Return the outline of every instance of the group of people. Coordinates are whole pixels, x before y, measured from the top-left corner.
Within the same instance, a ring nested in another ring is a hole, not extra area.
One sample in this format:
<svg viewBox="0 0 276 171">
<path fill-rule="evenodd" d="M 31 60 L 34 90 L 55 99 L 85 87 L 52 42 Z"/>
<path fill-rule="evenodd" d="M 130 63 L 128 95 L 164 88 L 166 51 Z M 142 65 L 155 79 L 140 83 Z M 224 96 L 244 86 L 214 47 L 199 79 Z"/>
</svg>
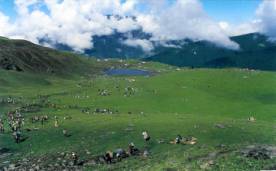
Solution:
<svg viewBox="0 0 276 171">
<path fill-rule="evenodd" d="M 142 154 L 138 148 L 137 149 L 132 141 L 128 146 L 128 149 L 126 150 L 120 148 L 114 151 L 115 152 L 111 151 L 107 151 L 103 157 L 106 163 L 110 164 L 116 162 L 116 161 L 120 161 L 124 158 L 126 158 L 132 156 L 137 156 L 141 154 Z"/>
<path fill-rule="evenodd" d="M 186 144 L 193 145 L 197 143 L 197 138 L 193 137 L 187 137 L 183 138 L 181 135 L 177 135 L 175 139 L 171 141 L 170 140 L 170 144 Z"/>
<path fill-rule="evenodd" d="M 132 142 L 128 145 L 127 149 L 119 148 L 114 151 L 107 151 L 102 155 L 99 156 L 95 158 L 95 161 L 97 161 L 100 163 L 105 163 L 109 164 L 118 162 L 122 160 L 123 159 L 133 156 L 141 156 L 146 157 L 149 155 L 149 151 L 146 149 L 149 147 L 145 147 L 145 150 L 141 150 L 137 148 L 133 142 Z M 23 141 L 21 133 L 22 127 L 24 124 L 24 119 L 20 112 L 18 111 L 14 111 L 16 112 L 9 112 L 7 116 L 8 116 L 8 123 L 11 129 L 12 133 L 13 136 L 16 143 L 21 143 L 19 142 Z M 183 138 L 181 135 L 177 135 L 177 137 L 172 141 L 169 142 L 172 144 L 195 144 L 197 140 L 196 138 L 192 137 L 187 138 Z M 35 117 L 31 119 L 32 122 L 41 121 L 42 126 L 44 121 L 48 120 L 48 115 L 43 115 L 45 116 Z M 80 161 L 78 156 L 76 153 L 72 153 L 71 157 L 74 164 L 75 165 L 79 165 L 79 164 L 84 162 L 85 161 Z M 142 136 L 145 142 L 147 142 L 151 140 L 151 138 L 148 132 L 143 130 L 142 135 Z M 0 133 L 5 131 L 4 126 L 4 122 L 1 118 L 0 121 Z M 59 120 L 57 116 L 55 116 L 54 119 L 54 127 L 59 127 Z M 66 138 L 72 136 L 68 133 L 67 129 L 63 129 L 63 134 Z"/>
<path fill-rule="evenodd" d="M 24 125 L 24 119 L 20 112 L 16 110 L 15 112 L 9 112 L 8 115 L 8 124 L 12 132 L 13 137 L 16 143 L 20 143 L 21 141 L 21 130 L 23 129 L 21 129 Z M 3 128 L 2 129 L 4 132 L 4 124 L 2 120 L 1 119 L 1 124 Z"/>
<path fill-rule="evenodd" d="M 7 98 L 2 98 L 0 99 L 0 103 L 10 103 L 15 104 L 16 101 L 17 100 L 11 97 L 5 97 Z"/>
<path fill-rule="evenodd" d="M 125 158 L 132 156 L 148 156 L 149 152 L 146 150 L 141 151 L 137 148 L 136 147 L 133 142 L 131 142 L 126 150 L 120 148 L 114 151 L 106 151 L 104 155 L 100 157 L 108 164 L 109 164 L 120 161 Z M 20 112 L 18 111 L 14 111 L 16 112 L 9 112 L 7 115 L 8 120 L 8 124 L 12 132 L 12 134 L 16 143 L 20 143 L 23 140 L 22 137 L 21 131 L 24 124 L 24 119 Z M 169 142 L 172 144 L 195 144 L 197 140 L 196 138 L 192 137 L 187 138 L 183 138 L 181 135 L 177 135 L 177 137 L 172 141 Z M 42 126 L 44 122 L 44 121 L 48 120 L 48 116 L 44 114 L 44 116 L 37 117 L 33 117 L 31 120 L 32 122 L 41 121 Z M 145 142 L 146 142 L 150 141 L 151 137 L 147 131 L 143 131 L 142 136 Z M 72 153 L 72 158 L 75 164 L 79 163 L 78 158 L 78 157 L 76 153 Z M 4 126 L 4 122 L 1 118 L 0 121 L 0 133 L 5 131 Z M 57 116 L 55 116 L 54 119 L 54 127 L 59 127 L 59 120 Z M 63 136 L 68 137 L 72 136 L 68 133 L 67 129 L 63 129 Z"/>
<path fill-rule="evenodd" d="M 120 148 L 115 151 L 116 152 L 108 151 L 106 152 L 104 156 L 104 161 L 105 159 L 106 163 L 111 163 L 115 160 L 119 160 L 119 161 L 124 158 L 130 157 L 131 156 L 135 156 L 143 154 L 144 156 L 148 155 L 148 151 L 146 149 L 142 154 L 141 151 L 137 148 L 136 147 L 132 141 L 128 146 L 128 149 L 126 150 Z M 150 137 L 147 131 L 143 131 L 142 134 L 143 138 L 146 142 L 150 140 Z"/>
<path fill-rule="evenodd" d="M 49 119 L 48 115 L 43 115 L 41 116 L 34 116 L 31 118 L 31 122 L 33 123 L 40 122 L 42 126 L 43 125 L 45 124 L 43 123 Z"/>
<path fill-rule="evenodd" d="M 118 162 L 122 160 L 123 159 L 133 156 L 141 156 L 146 157 L 149 155 L 149 151 L 147 150 L 141 150 L 137 148 L 133 142 L 129 143 L 128 147 L 126 150 L 122 148 L 119 148 L 114 151 L 107 151 L 102 155 L 97 156 L 93 158 L 94 162 L 100 164 L 107 163 L 105 164 L 110 164 Z M 74 165 L 82 165 L 88 161 L 80 160 L 78 155 L 74 152 L 72 152 L 71 155 L 71 159 Z M 150 139 L 150 137 L 147 131 L 143 131 L 142 134 L 143 138 L 147 143 Z M 67 134 L 67 130 L 62 130 L 65 131 L 64 134 Z"/>
<path fill-rule="evenodd" d="M 105 89 L 98 89 L 98 94 L 101 96 L 110 96 L 111 94 L 112 93 Z"/>
<path fill-rule="evenodd" d="M 135 89 L 131 87 L 126 87 L 125 89 L 124 96 L 127 97 L 131 96 L 135 94 Z"/>
<path fill-rule="evenodd" d="M 149 155 L 149 151 L 147 150 L 142 150 L 142 151 L 135 146 L 133 142 L 131 142 L 126 150 L 121 148 L 117 149 L 114 151 L 106 151 L 104 155 L 101 155 L 95 158 L 95 162 L 99 162 L 100 163 L 104 162 L 108 164 L 110 164 L 118 162 L 122 160 L 123 159 L 133 156 L 141 156 L 146 157 Z M 196 138 L 192 137 L 184 138 L 180 135 L 177 135 L 175 139 L 169 143 L 174 144 L 195 144 L 197 140 Z M 79 165 L 79 163 L 83 163 L 83 161 L 79 161 L 79 158 L 77 154 L 73 152 L 72 155 L 72 159 L 75 165 Z M 150 137 L 148 132 L 147 131 L 143 131 L 142 134 L 142 136 L 145 142 L 146 142 L 150 141 L 151 137 Z"/>
</svg>

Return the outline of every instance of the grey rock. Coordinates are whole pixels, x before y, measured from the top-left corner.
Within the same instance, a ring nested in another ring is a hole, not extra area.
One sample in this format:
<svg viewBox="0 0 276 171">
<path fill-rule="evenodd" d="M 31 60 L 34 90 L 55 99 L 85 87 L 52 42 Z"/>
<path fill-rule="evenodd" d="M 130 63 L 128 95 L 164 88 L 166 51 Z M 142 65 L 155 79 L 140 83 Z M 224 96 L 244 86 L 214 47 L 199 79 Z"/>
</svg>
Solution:
<svg viewBox="0 0 276 171">
<path fill-rule="evenodd" d="M 275 158 L 276 156 L 276 146 L 272 146 L 260 145 L 256 146 L 252 145 L 254 146 L 248 146 L 245 148 L 241 150 L 242 155 L 244 155 L 246 157 L 253 158 L 257 160 L 262 160 Z"/>
<path fill-rule="evenodd" d="M 13 170 L 17 167 L 14 167 L 17 165 L 13 164 L 10 164 L 9 167 L 9 169 Z"/>
<path fill-rule="evenodd" d="M 225 127 L 225 125 L 221 124 L 215 124 L 215 127 L 222 129 L 226 128 Z"/>
</svg>

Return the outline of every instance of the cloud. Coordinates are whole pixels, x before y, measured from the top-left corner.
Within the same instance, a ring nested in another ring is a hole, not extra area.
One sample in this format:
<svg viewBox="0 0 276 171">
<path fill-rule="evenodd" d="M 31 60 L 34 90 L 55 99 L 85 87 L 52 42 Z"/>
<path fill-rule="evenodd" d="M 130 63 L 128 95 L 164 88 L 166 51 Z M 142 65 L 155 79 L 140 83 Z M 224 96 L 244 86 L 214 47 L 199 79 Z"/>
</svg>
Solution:
<svg viewBox="0 0 276 171">
<path fill-rule="evenodd" d="M 254 21 L 244 23 L 237 25 L 233 25 L 225 21 L 222 21 L 218 23 L 220 27 L 225 33 L 226 35 L 231 36 L 237 36 L 252 33 L 258 32 L 260 30 L 259 25 L 260 21 L 258 20 L 252 20 Z"/>
<path fill-rule="evenodd" d="M 1 35 L 4 36 L 9 36 L 11 31 L 12 31 L 13 28 L 12 27 L 9 23 L 9 18 L 0 12 L 0 37 Z"/>
<path fill-rule="evenodd" d="M 276 4 L 276 0 L 268 0 L 262 2 L 257 10 L 256 15 L 257 13 L 257 17 L 260 21 L 260 32 L 261 32 L 269 36 L 271 40 L 276 40 Z"/>
<path fill-rule="evenodd" d="M 221 28 L 227 35 L 232 36 L 242 35 L 244 34 L 257 32 L 262 33 L 268 36 L 270 40 L 276 41 L 276 0 L 263 0 L 258 7 L 257 11 L 256 9 L 256 14 L 254 19 L 250 21 L 237 25 L 233 25 L 226 22 L 225 21 L 219 22 L 219 24 Z"/>
<path fill-rule="evenodd" d="M 149 33 L 153 36 L 151 41 L 160 41 L 179 40 L 187 38 L 196 41 L 206 40 L 215 43 L 216 45 L 232 49 L 237 49 L 240 47 L 235 42 L 231 41 L 225 32 L 218 23 L 214 22 L 203 9 L 198 0 L 177 0 L 169 2 L 166 0 L 128 0 L 124 1 L 120 0 L 34 0 L 15 0 L 16 8 L 18 15 L 17 19 L 12 24 L 7 17 L 0 13 L 0 35 L 26 39 L 38 44 L 40 40 L 46 38 L 50 43 L 54 44 L 58 43 L 67 45 L 71 47 L 76 51 L 82 52 L 84 49 L 93 48 L 93 36 L 109 35 L 114 33 L 115 30 L 119 32 L 124 33 L 132 30 L 141 29 L 147 33 Z M 123 43 L 133 46 L 139 46 L 148 52 L 153 47 L 150 42 L 142 39 L 135 40 L 132 38 Z M 124 16 L 136 16 L 136 19 L 129 17 Z M 143 6 L 145 10 L 139 10 Z M 106 14 L 114 14 L 110 17 Z"/>
<path fill-rule="evenodd" d="M 148 52 L 152 51 L 154 48 L 154 47 L 151 41 L 144 39 L 128 39 L 122 42 L 122 43 L 127 45 L 130 46 L 135 47 L 139 47 L 143 49 L 143 51 Z"/>
<path fill-rule="evenodd" d="M 199 1 L 195 0 L 178 0 L 166 9 L 163 8 L 158 10 L 155 16 L 156 28 L 153 32 L 154 38 L 158 40 L 179 40 L 188 38 L 195 41 L 200 41 L 204 40 L 209 41 L 221 46 L 232 49 L 238 49 L 240 45 L 230 40 L 228 36 L 224 33 L 217 23 L 210 19 L 203 9 Z"/>
<path fill-rule="evenodd" d="M 113 29 L 115 29 L 119 32 L 123 33 L 127 32 L 131 30 L 136 30 L 140 28 L 140 26 L 135 20 L 134 21 L 132 17 L 124 17 L 126 16 L 120 17 L 118 20 L 118 17 L 112 16 L 111 16 L 107 22 L 109 27 Z"/>
<path fill-rule="evenodd" d="M 38 3 L 38 0 L 26 0 L 28 1 L 24 0 L 15 0 L 15 6 L 16 4 L 18 14 L 23 15 L 23 16 L 27 14 L 29 10 L 28 8 L 33 5 Z"/>
</svg>

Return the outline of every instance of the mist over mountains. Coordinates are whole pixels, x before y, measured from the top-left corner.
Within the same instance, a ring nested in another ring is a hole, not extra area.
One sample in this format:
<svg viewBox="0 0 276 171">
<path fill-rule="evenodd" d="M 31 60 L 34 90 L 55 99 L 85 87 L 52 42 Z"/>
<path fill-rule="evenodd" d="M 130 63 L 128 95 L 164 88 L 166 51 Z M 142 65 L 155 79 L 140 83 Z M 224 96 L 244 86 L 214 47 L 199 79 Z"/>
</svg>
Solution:
<svg viewBox="0 0 276 171">
<path fill-rule="evenodd" d="M 114 34 L 107 36 L 97 36 L 93 37 L 93 41 L 94 47 L 90 49 L 87 49 L 82 53 L 88 56 L 92 56 L 98 58 L 109 58 L 132 59 L 141 59 L 149 61 L 155 61 L 177 66 L 194 67 L 209 67 L 213 68 L 232 67 L 246 68 L 266 70 L 276 70 L 276 44 L 266 36 L 258 33 L 255 33 L 232 37 L 231 38 L 232 41 L 237 43 L 241 47 L 238 50 L 228 49 L 207 41 L 195 41 L 187 39 L 171 41 L 155 41 L 151 39 L 151 35 L 143 32 L 142 30 L 135 30 L 130 32 L 124 33 L 115 32 Z M 55 44 L 56 49 L 74 51 L 68 46 L 59 44 Z M 133 40 L 137 44 L 128 44 L 127 40 Z M 144 43 L 142 42 L 150 42 L 150 44 Z"/>
</svg>

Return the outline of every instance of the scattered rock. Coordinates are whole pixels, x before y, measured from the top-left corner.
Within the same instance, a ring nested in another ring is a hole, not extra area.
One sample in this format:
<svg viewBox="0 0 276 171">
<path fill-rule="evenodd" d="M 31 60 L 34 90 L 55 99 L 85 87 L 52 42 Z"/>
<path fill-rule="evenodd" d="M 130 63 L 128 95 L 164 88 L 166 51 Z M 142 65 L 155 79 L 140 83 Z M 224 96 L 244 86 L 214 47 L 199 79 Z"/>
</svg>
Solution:
<svg viewBox="0 0 276 171">
<path fill-rule="evenodd" d="M 5 161 L 1 163 L 6 164 L 10 163 L 10 161 L 9 161 Z"/>
<path fill-rule="evenodd" d="M 16 165 L 14 164 L 10 164 L 9 167 L 10 170 L 15 170 L 16 166 L 15 168 Z"/>
<path fill-rule="evenodd" d="M 86 154 L 89 155 L 92 153 L 88 150 L 86 150 Z"/>
<path fill-rule="evenodd" d="M 124 130 L 126 131 L 133 131 L 134 129 L 129 127 Z"/>
<path fill-rule="evenodd" d="M 197 138 L 193 137 L 189 137 L 185 138 L 182 140 L 181 141 L 182 145 L 183 144 L 193 145 L 197 143 Z"/>
<path fill-rule="evenodd" d="M 27 158 L 23 158 L 22 161 L 24 162 L 28 162 L 28 159 Z"/>
<path fill-rule="evenodd" d="M 85 166 L 93 166 L 97 164 L 97 162 L 93 159 L 94 160 L 90 160 L 83 165 Z"/>
<path fill-rule="evenodd" d="M 157 139 L 157 143 L 160 144 L 165 143 L 165 140 L 161 139 Z"/>
<path fill-rule="evenodd" d="M 252 145 L 254 146 L 249 146 L 242 150 L 241 153 L 246 157 L 253 158 L 257 160 L 262 160 L 271 159 L 275 157 L 276 157 L 276 146 L 264 146 L 258 145 L 260 146 L 256 146 Z"/>
<path fill-rule="evenodd" d="M 214 165 L 214 161 L 212 160 L 208 160 L 210 161 L 204 162 L 204 163 L 200 165 L 200 168 L 203 170 L 207 170 L 211 169 L 211 166 Z"/>
<path fill-rule="evenodd" d="M 11 153 L 3 153 L 5 154 L 0 154 L 0 159 L 6 158 L 7 157 L 13 154 Z"/>
<path fill-rule="evenodd" d="M 38 165 L 33 168 L 38 171 L 40 170 L 40 167 Z"/>
<path fill-rule="evenodd" d="M 219 124 L 215 124 L 216 129 L 217 128 L 224 129 L 225 127 L 225 125 L 221 124 L 217 123 Z"/>
<path fill-rule="evenodd" d="M 146 150 L 143 152 L 143 157 L 148 157 L 150 153 L 148 152 L 150 151 Z"/>
</svg>

